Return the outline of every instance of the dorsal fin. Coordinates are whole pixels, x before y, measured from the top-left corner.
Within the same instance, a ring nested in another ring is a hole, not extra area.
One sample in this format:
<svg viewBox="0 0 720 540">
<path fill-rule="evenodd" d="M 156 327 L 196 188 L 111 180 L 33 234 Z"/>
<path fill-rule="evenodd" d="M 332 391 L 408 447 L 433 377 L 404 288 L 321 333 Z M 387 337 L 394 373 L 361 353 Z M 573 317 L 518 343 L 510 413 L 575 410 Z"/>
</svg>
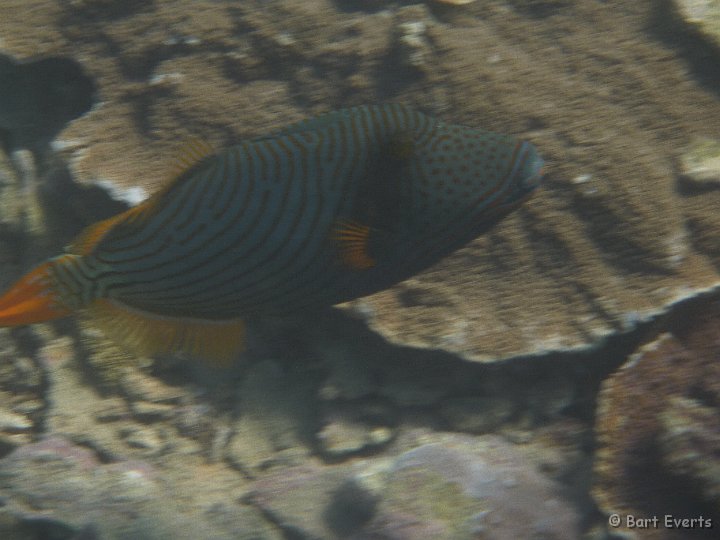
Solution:
<svg viewBox="0 0 720 540">
<path fill-rule="evenodd" d="M 71 253 L 81 255 L 88 255 L 108 232 L 117 225 L 124 222 L 131 223 L 138 223 L 138 218 L 151 215 L 157 202 L 176 180 L 180 178 L 210 155 L 214 154 L 214 150 L 210 144 L 198 138 L 192 138 L 182 145 L 176 161 L 171 167 L 171 173 L 166 184 L 140 204 L 112 217 L 90 225 L 79 234 L 67 249 Z"/>
<path fill-rule="evenodd" d="M 112 339 L 140 356 L 153 356 L 176 353 L 182 353 L 221 365 L 226 365 L 236 358 L 244 347 L 244 324 L 242 320 L 210 320 L 157 315 L 130 307 L 118 301 L 102 299 L 94 302 L 91 307 L 87 310 L 93 323 Z"/>
<path fill-rule="evenodd" d="M 179 149 L 177 153 L 176 161 L 171 167 L 171 171 L 169 177 L 169 183 L 179 178 L 206 158 L 215 153 L 214 148 L 206 141 L 197 137 L 193 137 L 186 141 Z"/>
<path fill-rule="evenodd" d="M 85 228 L 72 242 L 66 251 L 73 254 L 80 255 L 88 255 L 92 250 L 102 239 L 105 235 L 113 226 L 126 217 L 126 214 L 131 211 L 129 210 L 120 214 L 93 224 Z"/>
<path fill-rule="evenodd" d="M 310 130 L 320 129 L 354 113 L 355 109 L 350 108 L 332 111 L 298 121 L 270 134 L 253 139 L 253 141 L 257 141 L 265 139 L 279 137 L 287 135 L 299 133 Z"/>
<path fill-rule="evenodd" d="M 364 105 L 351 107 L 327 112 L 308 118 L 299 121 L 284 127 L 267 135 L 252 139 L 255 141 L 300 133 L 310 130 L 319 130 L 344 119 L 359 115 L 375 107 Z M 394 104 L 387 104 L 380 107 L 390 112 L 393 109 L 406 110 L 405 106 Z"/>
</svg>

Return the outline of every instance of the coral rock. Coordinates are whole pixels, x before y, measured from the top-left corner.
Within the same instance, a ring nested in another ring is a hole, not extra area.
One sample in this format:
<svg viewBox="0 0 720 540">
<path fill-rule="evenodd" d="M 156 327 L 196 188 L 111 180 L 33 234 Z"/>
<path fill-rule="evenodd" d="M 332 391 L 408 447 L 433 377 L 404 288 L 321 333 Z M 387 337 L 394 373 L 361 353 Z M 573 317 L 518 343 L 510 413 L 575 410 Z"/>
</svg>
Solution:
<svg viewBox="0 0 720 540">
<path fill-rule="evenodd" d="M 674 4 L 680 15 L 683 20 L 694 27 L 710 41 L 720 46 L 720 3 L 716 0 L 674 0 Z"/>
<path fill-rule="evenodd" d="M 261 509 L 286 530 L 294 531 L 303 537 L 326 539 L 342 537 L 359 540 L 375 538 L 402 540 L 433 540 L 441 538 L 469 538 L 493 540 L 513 540 L 521 538 L 541 538 L 549 540 L 575 540 L 579 535 L 577 514 L 571 505 L 562 499 L 559 486 L 538 472 L 527 456 L 499 438 L 488 436 L 476 438 L 452 435 L 434 435 L 435 442 L 427 443 L 382 462 L 357 462 L 352 466 L 319 467 L 310 465 L 291 468 L 271 474 L 255 482 L 247 501 Z"/>
<path fill-rule="evenodd" d="M 408 451 L 395 458 L 386 474 L 381 500 L 375 517 L 366 527 L 370 538 L 428 539 L 435 538 L 473 538 L 489 540 L 507 540 L 523 538 L 540 538 L 556 540 L 575 539 L 579 535 L 576 512 L 559 494 L 559 487 L 536 470 L 531 461 L 511 445 L 496 437 L 486 436 L 476 438 L 453 436 L 434 443 L 429 443 Z"/>
<path fill-rule="evenodd" d="M 720 350 L 720 303 L 708 304 L 696 302 L 696 310 L 685 318 L 681 327 L 663 335 L 634 354 L 620 369 L 604 382 L 600 393 L 596 428 L 598 443 L 593 493 L 601 509 L 608 513 L 645 518 L 667 515 L 695 517 L 702 513 L 716 522 L 720 519 L 719 491 L 720 481 L 720 426 L 718 422 L 720 397 L 720 366 L 717 361 Z M 672 532 L 661 527 L 632 531 L 623 520 L 621 529 L 640 538 L 684 538 L 681 531 Z"/>
<path fill-rule="evenodd" d="M 277 363 L 269 360 L 264 360 L 252 366 L 238 392 L 238 407 L 239 417 L 233 422 L 231 439 L 225 450 L 225 458 L 246 475 L 252 478 L 277 463 L 293 464 L 306 455 L 307 450 L 303 442 L 304 430 L 309 423 L 312 395 L 308 380 L 303 380 L 297 373 L 293 376 L 283 373 Z"/>
<path fill-rule="evenodd" d="M 174 538 L 179 540 L 205 538 L 234 540 L 256 538 L 275 540 L 280 537 L 251 509 L 236 506 L 227 510 L 208 511 L 200 505 L 188 504 L 188 492 L 181 497 L 173 497 L 174 489 L 170 480 L 163 477 L 148 463 L 136 461 L 123 461 L 103 465 L 92 451 L 57 437 L 53 437 L 18 449 L 0 461 L 0 495 L 4 503 L 0 513 L 0 533 L 5 533 L 4 523 L 15 521 L 14 526 L 8 526 L 8 534 L 26 531 L 33 532 L 22 538 L 140 538 L 151 540 Z M 62 531 L 59 537 L 49 531 Z M 89 528 L 95 531 L 91 536 L 88 532 Z"/>
<path fill-rule="evenodd" d="M 680 171 L 684 179 L 699 186 L 705 186 L 720 185 L 720 140 L 705 138 L 700 138 L 694 140 L 681 157 L 681 167 Z"/>
<path fill-rule="evenodd" d="M 391 441 L 394 436 L 397 419 L 390 405 L 380 400 L 366 399 L 352 402 L 333 400 L 323 402 L 321 421 L 323 425 L 316 435 L 317 442 L 321 451 L 328 457 L 336 458 L 371 450 L 377 450 Z"/>
</svg>

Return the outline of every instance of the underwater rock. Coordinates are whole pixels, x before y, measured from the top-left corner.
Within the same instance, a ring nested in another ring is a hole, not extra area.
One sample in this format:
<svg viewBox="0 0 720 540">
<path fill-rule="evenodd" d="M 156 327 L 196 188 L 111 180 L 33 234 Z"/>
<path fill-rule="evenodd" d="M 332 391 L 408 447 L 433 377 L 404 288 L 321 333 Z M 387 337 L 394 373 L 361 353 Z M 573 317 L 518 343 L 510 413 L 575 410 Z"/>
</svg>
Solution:
<svg viewBox="0 0 720 540">
<path fill-rule="evenodd" d="M 396 47 L 401 63 L 410 68 L 420 70 L 428 69 L 433 52 L 432 47 L 427 35 L 428 26 L 432 23 L 432 18 L 426 6 L 422 5 L 414 5 L 398 9 L 395 33 Z"/>
<path fill-rule="evenodd" d="M 13 151 L 12 156 L 0 151 L 0 221 L 3 227 L 8 227 L 17 236 L 15 245 L 10 245 L 8 250 L 16 260 L 12 261 L 13 265 L 17 264 L 24 266 L 26 261 L 33 260 L 43 253 L 49 231 L 38 189 L 39 182 L 37 163 L 30 151 L 22 149 Z M 3 132 L 0 128 L 0 145 Z M 5 237 L 5 241 L 13 239 Z"/>
<path fill-rule="evenodd" d="M 615 373 L 604 382 L 599 396 L 596 431 L 598 443 L 593 494 L 603 512 L 651 518 L 656 515 L 697 516 L 699 509 L 714 522 L 720 519 L 718 509 L 720 477 L 718 405 L 720 401 L 720 366 L 717 361 L 720 350 L 720 302 L 695 302 L 695 309 L 685 316 L 680 326 L 642 347 Z M 683 534 L 662 529 L 630 530 L 623 521 L 619 530 L 639 538 L 684 538 Z"/>
<path fill-rule="evenodd" d="M 436 2 L 445 4 L 454 5 L 464 5 L 469 4 L 474 2 L 476 0 L 435 0 Z"/>
<path fill-rule="evenodd" d="M 135 426 L 125 426 L 118 431 L 120 435 L 129 447 L 137 449 L 141 451 L 146 455 L 154 455 L 160 453 L 164 447 L 164 438 L 160 431 L 151 428 Z"/>
<path fill-rule="evenodd" d="M 0 495 L 4 503 L 0 511 L 0 522 L 15 520 L 15 526 L 9 529 L 16 534 L 20 531 L 35 532 L 34 538 L 76 538 L 86 538 L 81 533 L 91 527 L 96 532 L 92 538 L 112 539 L 133 538 L 151 540 L 213 538 L 230 540 L 258 538 L 275 540 L 281 537 L 252 509 L 236 505 L 232 509 L 209 511 L 180 502 L 188 496 L 175 498 L 173 485 L 147 462 L 125 461 L 103 464 L 92 451 L 55 437 L 18 449 L 0 461 Z M 52 535 L 51 530 L 63 532 Z"/>
<path fill-rule="evenodd" d="M 680 157 L 680 172 L 682 179 L 697 186 L 710 186 L 715 185 L 720 187 L 720 140 L 707 138 L 698 138 L 693 141 Z"/>
<path fill-rule="evenodd" d="M 9 226 L 21 230 L 24 228 L 26 218 L 23 214 L 27 203 L 27 194 L 23 189 L 23 184 L 15 164 L 11 162 L 10 156 L 6 155 L 4 152 L 0 152 L 0 220 Z"/>
<path fill-rule="evenodd" d="M 358 461 L 351 467 L 330 467 L 304 466 L 279 471 L 256 481 L 247 500 L 270 515 L 283 528 L 311 538 L 330 539 L 338 536 L 358 539 L 383 538 L 416 540 L 446 538 L 474 538 L 512 540 L 520 538 L 540 538 L 556 540 L 578 538 L 578 517 L 569 503 L 561 499 L 559 486 L 536 471 L 527 456 L 499 438 L 490 436 L 475 438 L 456 435 L 435 435 L 436 442 L 425 444 L 380 462 Z M 355 502 L 355 508 L 345 502 L 350 495 Z"/>
<path fill-rule="evenodd" d="M 44 420 L 45 397 L 44 392 L 44 376 L 40 367 L 29 357 L 19 350 L 10 338 L 7 332 L 3 332 L 0 336 L 0 453 L 11 448 L 30 442 L 35 433 Z"/>
<path fill-rule="evenodd" d="M 313 411 L 312 382 L 307 379 L 303 380 L 298 373 L 291 374 L 283 373 L 276 361 L 264 360 L 250 366 L 237 393 L 237 413 L 239 417 L 232 423 L 232 434 L 225 450 L 225 458 L 247 476 L 252 478 L 261 474 L 272 466 L 280 464 L 290 465 L 295 464 L 307 455 L 308 450 L 303 441 L 307 438 Z"/>
<path fill-rule="evenodd" d="M 48 385 L 44 395 L 47 402 L 47 408 L 44 412 L 44 428 L 47 432 L 64 436 L 74 441 L 80 441 L 101 451 L 104 455 L 119 459 L 131 457 L 144 458 L 162 453 L 168 445 L 167 431 L 164 427 L 151 425 L 161 417 L 156 408 L 163 404 L 135 400 L 135 396 L 167 398 L 169 394 L 174 397 L 178 390 L 168 388 L 159 381 L 140 374 L 135 366 L 124 357 L 125 363 L 115 365 L 115 379 L 109 378 L 105 381 L 93 378 L 93 370 L 90 361 L 82 365 L 76 360 L 78 352 L 72 345 L 72 340 L 66 337 L 48 339 L 39 352 L 46 370 Z M 132 388 L 125 400 L 112 395 L 103 395 L 107 390 L 108 382 L 112 382 L 111 388 L 118 394 L 121 383 L 125 389 Z"/>
<path fill-rule="evenodd" d="M 320 422 L 321 426 L 315 435 L 320 452 L 329 458 L 340 458 L 359 453 L 377 450 L 389 443 L 394 438 L 397 422 L 397 415 L 389 403 L 378 399 L 367 398 L 350 402 L 338 400 L 324 400 L 321 404 Z"/>
<path fill-rule="evenodd" d="M 285 531 L 291 531 L 303 538 L 330 539 L 335 537 L 329 522 L 324 515 L 325 510 L 333 504 L 333 496 L 348 478 L 348 467 L 342 466 L 322 467 L 317 465 L 310 464 L 300 466 L 290 467 L 278 472 L 273 472 L 254 483 L 244 501 L 271 517 L 272 521 Z"/>
<path fill-rule="evenodd" d="M 0 407 L 0 451 L 5 446 L 14 447 L 29 443 L 31 440 L 32 431 L 34 427 L 34 422 L 25 415 L 16 413 L 3 407 Z M 0 404 L 4 401 L 4 395 L 0 394 Z"/>
<path fill-rule="evenodd" d="M 405 452 L 394 459 L 385 474 L 381 498 L 375 518 L 365 527 L 368 537 L 428 539 L 435 538 L 456 538 L 513 539 L 521 538 L 574 539 L 578 537 L 578 517 L 569 503 L 561 498 L 559 486 L 538 472 L 524 454 L 499 438 L 491 436 L 473 438 L 465 436 L 447 436 L 438 442 L 426 444 Z"/>
<path fill-rule="evenodd" d="M 588 493 L 592 464 L 592 456 L 591 445 L 594 437 L 591 427 L 580 420 L 568 417 L 537 427 L 531 431 L 511 428 L 501 430 L 502 436 L 515 444 L 518 451 L 525 453 L 530 461 L 537 464 L 539 470 L 550 478 L 564 485 L 569 484 L 568 493 L 573 492 L 571 499 L 575 502 L 578 508 L 587 513 L 596 511 Z"/>
<path fill-rule="evenodd" d="M 177 404 L 183 397 L 187 395 L 187 391 L 184 389 L 168 385 L 158 378 L 146 375 L 137 370 L 125 369 L 120 378 L 120 385 L 125 395 L 133 402 L 161 405 Z"/>
<path fill-rule="evenodd" d="M 513 400 L 497 396 L 470 396 L 445 399 L 440 406 L 440 414 L 451 429 L 478 434 L 492 431 L 510 419 L 516 411 L 517 404 Z"/>
<path fill-rule="evenodd" d="M 694 27 L 705 37 L 716 45 L 720 47 L 720 3 L 716 0 L 672 0 L 680 15 L 685 22 Z"/>
<path fill-rule="evenodd" d="M 660 445 L 663 462 L 674 475 L 682 479 L 689 485 L 697 486 L 703 500 L 715 508 L 720 508 L 720 421 L 717 408 L 703 404 L 696 399 L 678 398 L 676 397 L 662 414 L 661 425 Z"/>
<path fill-rule="evenodd" d="M 312 352 L 311 357 L 321 362 L 328 373 L 319 391 L 319 397 L 324 400 L 342 399 L 351 400 L 379 395 L 400 406 L 433 406 L 449 392 L 459 376 L 456 369 L 450 367 L 447 361 L 430 351 L 420 351 L 410 348 L 399 348 L 389 344 L 374 332 L 370 331 L 361 321 L 340 317 L 332 309 L 329 313 L 317 315 L 312 321 L 303 324 L 299 332 L 307 342 L 307 346 Z"/>
<path fill-rule="evenodd" d="M 436 404 L 441 398 L 447 394 L 457 375 L 442 362 L 430 355 L 414 354 L 409 350 L 405 350 L 405 354 L 396 353 L 388 356 L 387 361 L 377 369 L 379 392 L 396 404 L 402 406 L 426 406 Z"/>
<path fill-rule="evenodd" d="M 368 396 L 377 390 L 377 385 L 373 379 L 374 371 L 369 358 L 376 358 L 371 351 L 365 349 L 361 344 L 361 340 L 351 342 L 338 339 L 328 340 L 323 336 L 319 356 L 327 366 L 329 373 L 324 382 L 319 394 L 322 399 L 356 399 Z M 379 350 L 374 352 L 379 354 Z"/>
</svg>

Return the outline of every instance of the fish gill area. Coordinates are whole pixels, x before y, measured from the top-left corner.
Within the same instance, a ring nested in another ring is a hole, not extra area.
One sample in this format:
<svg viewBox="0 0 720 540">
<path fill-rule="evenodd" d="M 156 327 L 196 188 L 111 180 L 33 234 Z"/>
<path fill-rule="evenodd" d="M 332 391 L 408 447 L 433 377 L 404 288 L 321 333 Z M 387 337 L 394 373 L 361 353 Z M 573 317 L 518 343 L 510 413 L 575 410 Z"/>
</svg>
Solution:
<svg viewBox="0 0 720 540">
<path fill-rule="evenodd" d="M 0 281 L 4 288 L 32 265 L 60 251 L 81 228 L 137 202 L 166 182 L 181 141 L 200 136 L 219 148 L 327 110 L 366 103 L 402 102 L 449 121 L 515 134 L 536 143 L 546 162 L 545 185 L 526 205 L 490 232 L 428 270 L 386 291 L 331 309 L 310 320 L 250 321 L 248 350 L 234 367 L 217 367 L 183 359 L 134 359 L 79 318 L 0 332 L 0 536 L 9 540 L 72 539 L 519 539 L 714 538 L 713 528 L 631 526 L 626 517 L 707 519 L 720 527 L 720 288 L 720 42 L 711 11 L 718 2 L 587 0 L 365 1 L 333 0 L 218 1 L 0 0 L 0 52 L 25 64 L 44 57 L 73 59 L 93 81 L 93 107 L 69 107 L 64 129 L 51 125 L 42 146 L 8 144 L 17 130 L 0 94 L 0 137 L 7 151 L 0 166 Z"/>
</svg>

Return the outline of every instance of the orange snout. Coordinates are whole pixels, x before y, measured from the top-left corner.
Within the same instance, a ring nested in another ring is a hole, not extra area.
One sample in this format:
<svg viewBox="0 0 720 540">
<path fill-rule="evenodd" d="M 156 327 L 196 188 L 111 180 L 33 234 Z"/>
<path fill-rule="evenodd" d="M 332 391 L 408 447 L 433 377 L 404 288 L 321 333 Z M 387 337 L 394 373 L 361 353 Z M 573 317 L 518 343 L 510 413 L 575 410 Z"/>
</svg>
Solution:
<svg viewBox="0 0 720 540">
<path fill-rule="evenodd" d="M 45 262 L 24 276 L 9 289 L 0 299 L 0 327 L 18 326 L 36 323 L 63 317 L 70 314 L 70 310 L 63 306 L 53 288 L 48 270 L 51 263 Z"/>
</svg>

